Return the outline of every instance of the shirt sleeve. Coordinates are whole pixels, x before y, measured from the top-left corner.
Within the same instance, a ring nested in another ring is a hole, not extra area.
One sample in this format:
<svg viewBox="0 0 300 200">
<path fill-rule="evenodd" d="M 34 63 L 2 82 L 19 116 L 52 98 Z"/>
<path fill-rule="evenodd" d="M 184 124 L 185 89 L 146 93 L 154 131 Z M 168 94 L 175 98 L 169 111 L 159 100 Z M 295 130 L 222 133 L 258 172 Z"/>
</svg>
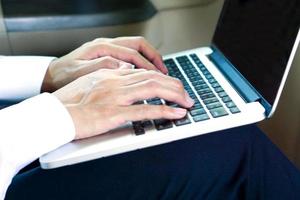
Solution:
<svg viewBox="0 0 300 200">
<path fill-rule="evenodd" d="M 28 99 L 20 103 L 10 107 L 0 110 L 0 180 L 0 200 L 4 199 L 5 193 L 14 175 L 19 172 L 19 170 L 42 155 L 57 148 L 62 145 L 67 143 L 74 139 L 75 135 L 75 128 L 72 119 L 64 105 L 53 95 L 48 93 L 45 93 Z"/>
<path fill-rule="evenodd" d="M 18 102 L 20 101 L 36 95 L 40 93 L 42 83 L 48 67 L 50 62 L 56 58 L 52 57 L 32 56 L 0 56 L 0 101 L 5 102 Z"/>
</svg>

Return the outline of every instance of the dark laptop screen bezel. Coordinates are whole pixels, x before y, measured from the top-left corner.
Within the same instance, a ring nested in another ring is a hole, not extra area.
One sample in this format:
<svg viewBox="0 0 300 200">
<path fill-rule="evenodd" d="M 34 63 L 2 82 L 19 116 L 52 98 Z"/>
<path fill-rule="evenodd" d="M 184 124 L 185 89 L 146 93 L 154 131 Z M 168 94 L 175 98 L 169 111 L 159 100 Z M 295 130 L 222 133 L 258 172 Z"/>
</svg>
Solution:
<svg viewBox="0 0 300 200">
<path fill-rule="evenodd" d="M 248 68 L 249 72 L 249 66 L 253 67 L 255 73 L 259 75 L 258 79 L 263 81 L 263 77 L 272 78 L 273 75 L 268 77 L 268 74 L 264 74 L 260 71 L 259 64 L 247 66 L 246 62 L 242 62 L 236 57 L 245 58 L 246 61 L 248 56 L 242 56 L 236 53 L 239 47 L 244 52 L 248 53 L 242 55 L 254 55 L 256 54 L 247 52 L 245 42 L 240 47 L 237 45 L 232 45 L 234 40 L 238 41 L 242 41 L 246 38 L 247 34 L 252 34 L 256 31 L 259 30 L 262 35 L 266 35 L 267 32 L 262 32 L 264 27 L 257 28 L 257 30 L 244 31 L 243 35 L 237 33 L 243 28 L 239 23 L 247 20 L 248 25 L 252 23 L 256 25 L 255 20 L 262 19 L 260 16 L 254 16 L 260 13 L 253 13 L 253 16 L 248 17 L 246 9 L 240 10 L 233 6 L 246 6 L 244 4 L 250 3 L 253 8 L 249 7 L 249 9 L 253 9 L 256 5 L 272 4 L 272 2 L 267 0 L 262 1 L 258 0 L 225 0 L 223 8 L 215 31 L 212 43 L 214 47 L 220 51 L 242 75 L 251 85 L 255 89 L 257 93 L 266 104 L 270 105 L 271 109 L 267 111 L 267 115 L 272 115 L 278 103 L 279 97 L 280 95 L 293 59 L 299 42 L 299 35 L 300 12 L 296 14 L 299 17 L 293 21 L 294 24 L 291 32 L 291 39 L 287 43 L 288 43 L 287 47 L 276 55 L 285 56 L 284 59 L 280 60 L 281 64 L 278 69 L 276 68 L 275 72 L 277 77 L 272 80 L 275 84 L 273 84 L 271 89 L 263 85 L 258 84 L 255 79 L 251 78 L 248 72 L 243 67 Z M 273 15 L 276 9 L 270 11 L 271 8 L 264 8 L 267 10 L 263 10 L 260 6 L 260 10 L 267 13 L 265 17 L 270 17 L 264 20 L 268 19 L 274 23 Z M 297 6 L 294 8 L 293 12 L 294 16 L 295 12 L 299 10 L 300 4 L 297 0 L 284 1 Z M 267 43 L 269 41 L 258 41 L 257 45 L 264 46 L 263 42 Z M 268 56 L 264 63 L 268 63 L 273 58 Z M 235 39 L 229 38 L 234 35 Z M 271 99 L 269 93 L 273 94 Z M 258 59 L 261 54 L 257 55 Z M 248 46 L 256 46 L 252 44 Z M 285 43 L 281 43 L 281 45 L 285 45 Z M 235 13 L 232 12 L 233 9 Z"/>
</svg>

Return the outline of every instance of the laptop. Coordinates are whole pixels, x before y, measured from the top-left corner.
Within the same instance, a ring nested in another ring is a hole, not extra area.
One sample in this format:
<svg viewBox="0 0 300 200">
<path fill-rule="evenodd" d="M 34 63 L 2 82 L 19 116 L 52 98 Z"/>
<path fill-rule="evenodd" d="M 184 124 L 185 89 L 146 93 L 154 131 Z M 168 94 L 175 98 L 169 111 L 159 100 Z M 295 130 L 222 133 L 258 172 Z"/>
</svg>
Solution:
<svg viewBox="0 0 300 200">
<path fill-rule="evenodd" d="M 258 122 L 272 116 L 275 111 L 300 40 L 300 4 L 299 0 L 274 1 L 270 0 L 225 0 L 223 8 L 210 46 L 185 51 L 165 56 L 164 60 L 170 75 L 181 80 L 190 96 L 195 100 L 195 104 L 189 111 L 185 118 L 173 121 L 162 119 L 132 122 L 102 135 L 72 142 L 62 146 L 57 149 L 42 156 L 40 162 L 42 168 L 49 169 L 70 165 L 104 157 L 183 139 L 230 128 Z M 165 104 L 175 107 L 179 105 L 172 102 L 167 102 L 157 97 L 136 103 L 155 104 L 153 105 Z"/>
</svg>

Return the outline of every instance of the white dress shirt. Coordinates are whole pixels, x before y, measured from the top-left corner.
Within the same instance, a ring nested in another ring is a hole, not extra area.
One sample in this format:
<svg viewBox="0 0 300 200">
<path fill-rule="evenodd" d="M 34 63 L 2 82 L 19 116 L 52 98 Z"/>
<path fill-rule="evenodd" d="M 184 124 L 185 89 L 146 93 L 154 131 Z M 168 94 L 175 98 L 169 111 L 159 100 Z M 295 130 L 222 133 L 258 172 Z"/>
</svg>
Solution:
<svg viewBox="0 0 300 200">
<path fill-rule="evenodd" d="M 22 102 L 4 109 L 0 110 L 0 200 L 4 199 L 6 191 L 13 177 L 24 167 L 44 154 L 74 139 L 75 135 L 75 130 L 73 122 L 68 112 L 59 100 L 53 95 L 48 93 L 40 94 L 40 88 L 48 66 L 54 57 L 32 57 L 23 56 L 17 57 L 13 56 L 9 57 L 3 55 L 0 59 L 0 102 L 6 102 L 26 100 Z"/>
</svg>

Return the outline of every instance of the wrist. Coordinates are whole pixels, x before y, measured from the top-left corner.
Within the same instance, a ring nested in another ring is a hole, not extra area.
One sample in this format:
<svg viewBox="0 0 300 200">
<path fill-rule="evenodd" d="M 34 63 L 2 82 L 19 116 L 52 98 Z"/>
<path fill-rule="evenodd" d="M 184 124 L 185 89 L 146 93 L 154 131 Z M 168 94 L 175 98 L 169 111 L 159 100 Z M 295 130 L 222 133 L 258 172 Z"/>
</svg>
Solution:
<svg viewBox="0 0 300 200">
<path fill-rule="evenodd" d="M 48 67 L 45 75 L 43 81 L 41 88 L 41 93 L 44 92 L 50 92 L 50 93 L 56 90 L 56 88 L 54 86 L 52 72 L 51 74 L 52 68 L 54 68 L 55 63 L 57 59 L 53 59 L 55 60 L 52 60 Z"/>
</svg>

